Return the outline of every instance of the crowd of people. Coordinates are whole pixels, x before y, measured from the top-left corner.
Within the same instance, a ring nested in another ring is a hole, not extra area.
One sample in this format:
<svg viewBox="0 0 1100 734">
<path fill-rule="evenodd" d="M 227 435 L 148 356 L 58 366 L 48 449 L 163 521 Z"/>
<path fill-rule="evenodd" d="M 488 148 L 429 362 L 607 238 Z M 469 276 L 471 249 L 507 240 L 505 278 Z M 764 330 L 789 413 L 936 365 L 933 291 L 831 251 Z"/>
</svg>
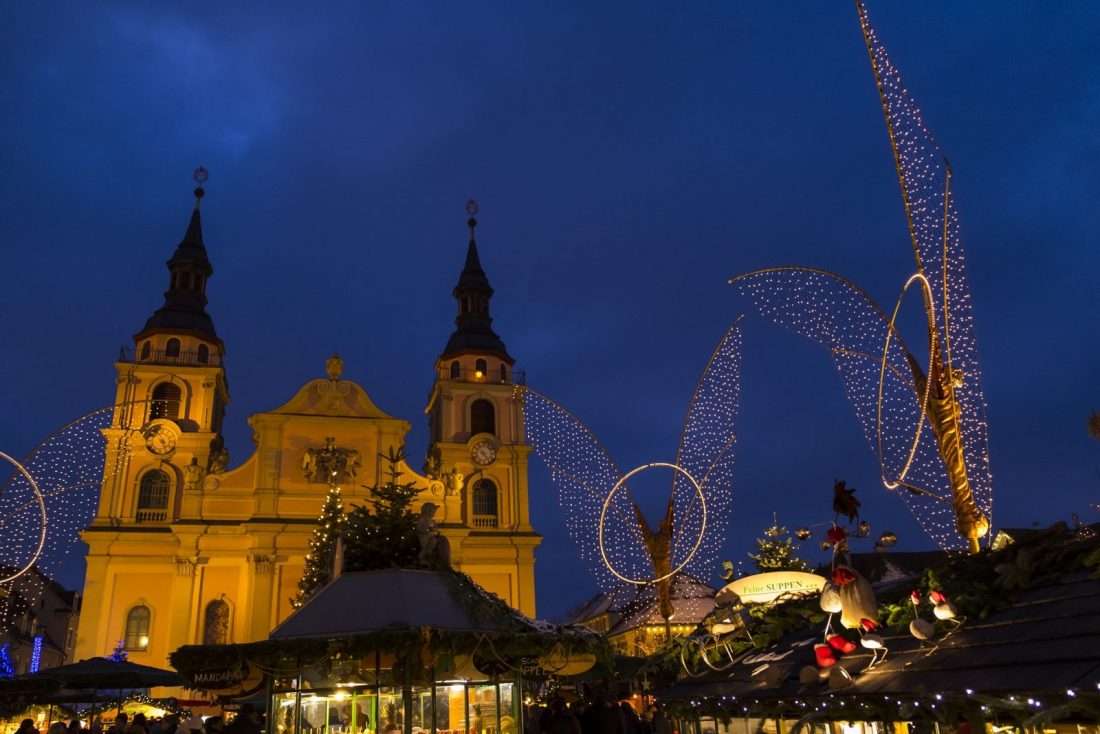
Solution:
<svg viewBox="0 0 1100 734">
<path fill-rule="evenodd" d="M 656 706 L 650 705 L 640 715 L 635 709 L 630 696 L 622 693 L 614 702 L 601 692 L 597 692 L 590 698 L 581 698 L 570 704 L 561 697 L 554 697 L 546 708 L 531 706 L 526 711 L 525 734 L 674 734 L 671 723 Z"/>
<path fill-rule="evenodd" d="M 197 715 L 184 717 L 177 714 L 148 718 L 140 711 L 131 717 L 121 711 L 109 726 L 105 726 L 100 716 L 95 716 L 88 727 L 84 727 L 79 719 L 74 719 L 67 724 L 63 721 L 55 721 L 48 726 L 45 734 L 262 734 L 263 726 L 260 715 L 250 704 L 244 704 L 228 724 L 222 716 L 201 717 Z M 23 720 L 16 734 L 40 734 L 33 719 L 28 718 Z"/>
</svg>

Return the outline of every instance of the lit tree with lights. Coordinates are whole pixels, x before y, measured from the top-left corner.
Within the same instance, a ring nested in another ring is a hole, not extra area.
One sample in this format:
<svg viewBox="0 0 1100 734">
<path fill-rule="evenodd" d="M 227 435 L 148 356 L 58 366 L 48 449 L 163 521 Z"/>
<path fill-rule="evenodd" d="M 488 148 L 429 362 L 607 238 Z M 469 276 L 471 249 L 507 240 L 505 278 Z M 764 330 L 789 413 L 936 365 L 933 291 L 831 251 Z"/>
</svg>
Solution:
<svg viewBox="0 0 1100 734">
<path fill-rule="evenodd" d="M 330 484 L 330 488 L 321 512 L 316 528 L 310 541 L 310 549 L 306 559 L 306 566 L 302 577 L 298 583 L 298 594 L 292 602 L 293 606 L 299 607 L 318 590 L 330 581 L 333 567 L 333 555 L 337 541 L 347 524 L 347 517 L 343 508 L 340 487 Z"/>
<path fill-rule="evenodd" d="M 107 659 L 115 662 L 125 662 L 128 658 L 128 654 L 125 648 L 124 641 L 119 639 L 112 653 L 108 657 Z"/>
<path fill-rule="evenodd" d="M 368 488 L 371 496 L 371 508 L 358 506 L 349 513 L 345 533 L 345 566 L 350 572 L 391 568 L 411 568 L 417 565 L 419 546 L 416 530 L 417 518 L 412 512 L 412 502 L 418 491 L 413 483 L 400 480 L 403 473 L 399 467 L 406 459 L 404 451 L 390 447 L 387 454 L 380 455 L 387 463 L 384 482 Z"/>
<path fill-rule="evenodd" d="M 786 527 L 780 526 L 773 513 L 773 524 L 764 530 L 764 537 L 756 539 L 757 553 L 748 553 L 758 571 L 763 572 L 786 571 L 806 571 L 810 568 L 807 563 L 795 555 L 797 547 Z"/>
</svg>

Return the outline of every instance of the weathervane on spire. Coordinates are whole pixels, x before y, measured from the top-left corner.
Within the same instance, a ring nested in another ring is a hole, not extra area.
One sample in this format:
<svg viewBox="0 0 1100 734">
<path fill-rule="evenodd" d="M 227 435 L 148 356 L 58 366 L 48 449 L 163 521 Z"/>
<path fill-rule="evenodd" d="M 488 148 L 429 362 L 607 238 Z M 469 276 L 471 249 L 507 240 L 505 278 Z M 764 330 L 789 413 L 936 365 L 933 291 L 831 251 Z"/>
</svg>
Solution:
<svg viewBox="0 0 1100 734">
<path fill-rule="evenodd" d="M 194 191 L 197 200 L 196 203 L 196 207 L 198 207 L 199 200 L 204 196 L 203 184 L 208 180 L 208 171 L 201 165 L 193 171 L 193 180 L 196 182 L 197 186 Z"/>
<path fill-rule="evenodd" d="M 470 218 L 468 220 L 468 225 L 471 231 L 471 240 L 474 236 L 474 231 L 477 224 L 476 216 L 479 210 L 477 201 L 471 198 L 467 202 L 465 206 L 466 211 Z"/>
</svg>

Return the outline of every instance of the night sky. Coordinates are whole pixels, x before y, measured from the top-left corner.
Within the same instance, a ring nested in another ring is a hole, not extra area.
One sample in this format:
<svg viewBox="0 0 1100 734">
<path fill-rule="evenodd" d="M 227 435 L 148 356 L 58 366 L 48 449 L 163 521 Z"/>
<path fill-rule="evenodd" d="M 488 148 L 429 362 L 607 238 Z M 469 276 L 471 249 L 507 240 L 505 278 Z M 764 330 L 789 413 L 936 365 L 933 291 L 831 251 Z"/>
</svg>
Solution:
<svg viewBox="0 0 1100 734">
<path fill-rule="evenodd" d="M 211 172 L 202 209 L 206 246 L 215 268 L 208 308 L 226 345 L 231 398 L 227 437 L 234 467 L 252 451 L 246 416 L 281 405 L 337 351 L 346 361 L 345 377 L 361 383 L 383 410 L 412 422 L 409 451 L 417 467 L 428 440 L 424 409 L 434 363 L 454 325 L 453 288 L 466 251 L 465 201 L 478 199 L 480 257 L 494 289 L 493 323 L 532 385 L 585 419 L 624 468 L 672 458 L 693 388 L 723 330 L 748 307 L 725 280 L 767 264 L 805 264 L 839 271 L 889 305 L 914 266 L 886 131 L 853 3 L 326 3 L 312 8 L 264 3 L 7 3 L 0 4 L 0 76 L 5 104 L 0 119 L 0 240 L 4 254 L 0 309 L 0 451 L 23 456 L 56 428 L 114 399 L 114 358 L 162 302 L 168 258 L 183 235 L 193 202 L 191 171 L 200 164 Z M 1086 436 L 1085 419 L 1100 403 L 1097 273 L 1100 262 L 1100 8 L 1093 2 L 870 3 L 868 12 L 949 159 L 970 269 L 990 424 L 995 528 L 1100 516 L 1100 445 Z M 741 560 L 774 511 L 788 528 L 828 520 L 833 479 L 856 486 L 873 527 L 896 531 L 902 551 L 930 546 L 900 501 L 888 492 L 826 352 L 752 315 L 745 320 L 742 397 L 733 518 L 724 557 Z M 563 526 L 555 491 L 543 470 L 532 471 L 533 523 L 545 537 L 537 563 L 539 613 L 558 615 L 595 591 Z"/>
</svg>

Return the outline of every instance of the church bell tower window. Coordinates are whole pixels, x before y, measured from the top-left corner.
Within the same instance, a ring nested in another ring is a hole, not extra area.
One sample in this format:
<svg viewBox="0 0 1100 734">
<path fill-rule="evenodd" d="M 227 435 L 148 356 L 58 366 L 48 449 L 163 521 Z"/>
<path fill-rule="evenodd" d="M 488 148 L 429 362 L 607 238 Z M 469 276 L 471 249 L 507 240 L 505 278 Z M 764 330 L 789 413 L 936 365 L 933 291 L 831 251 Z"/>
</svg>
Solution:
<svg viewBox="0 0 1100 734">
<path fill-rule="evenodd" d="M 165 356 L 169 358 L 178 358 L 180 354 L 181 344 L 179 339 L 175 338 L 172 338 L 167 341 L 165 351 Z"/>
<path fill-rule="evenodd" d="M 495 409 L 491 401 L 483 399 L 478 399 L 473 402 L 471 406 L 471 434 L 486 433 L 495 435 Z"/>
<path fill-rule="evenodd" d="M 475 484 L 473 490 L 473 526 L 478 527 L 497 527 L 497 486 L 489 479 L 480 479 Z"/>
<path fill-rule="evenodd" d="M 140 482 L 136 516 L 137 522 L 154 522 L 166 520 L 171 481 L 167 473 L 162 470 L 155 469 L 143 475 Z"/>
<path fill-rule="evenodd" d="M 207 364 L 209 360 L 209 350 L 208 346 L 204 344 L 200 344 L 197 350 L 197 359 L 198 363 L 203 364 Z"/>
<path fill-rule="evenodd" d="M 166 418 L 178 421 L 182 396 L 182 392 L 179 386 L 169 382 L 163 382 L 155 387 L 152 394 L 152 403 L 150 409 L 150 419 Z"/>
</svg>

